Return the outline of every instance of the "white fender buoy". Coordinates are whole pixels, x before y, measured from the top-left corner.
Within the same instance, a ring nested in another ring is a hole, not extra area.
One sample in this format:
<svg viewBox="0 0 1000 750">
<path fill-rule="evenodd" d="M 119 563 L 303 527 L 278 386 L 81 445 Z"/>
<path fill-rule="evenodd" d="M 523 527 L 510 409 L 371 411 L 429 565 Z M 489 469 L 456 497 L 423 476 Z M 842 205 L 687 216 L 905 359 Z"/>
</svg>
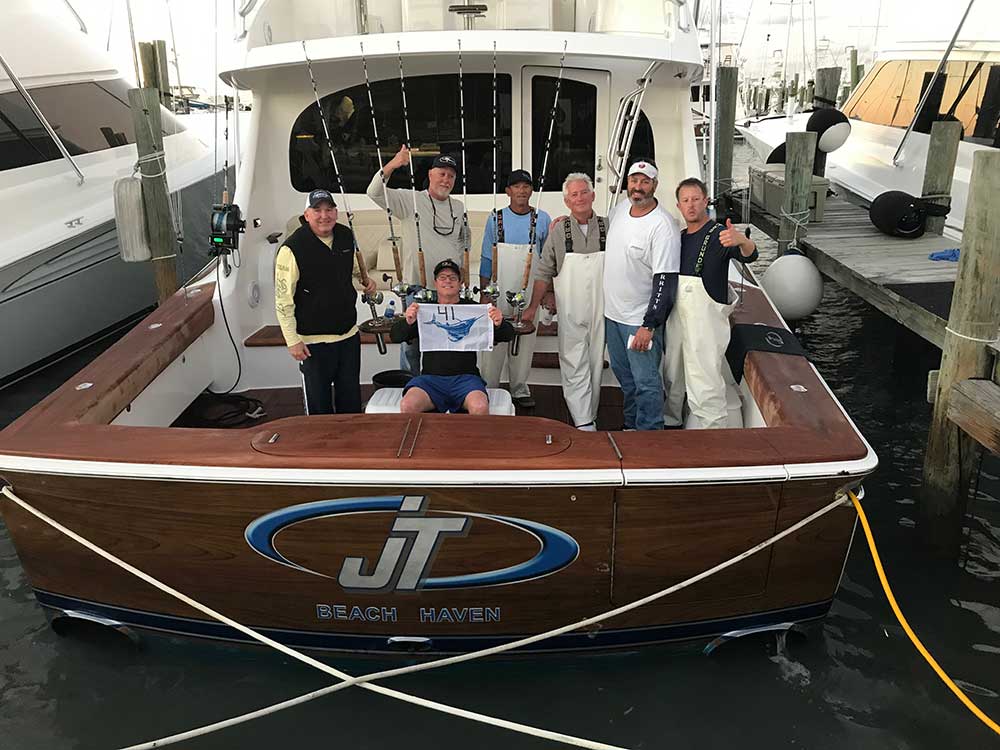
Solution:
<svg viewBox="0 0 1000 750">
<path fill-rule="evenodd" d="M 818 133 L 817 149 L 824 153 L 829 153 L 841 147 L 847 140 L 851 132 L 851 123 L 847 116 L 837 109 L 822 109 L 813 111 L 807 123 L 806 130 Z"/>
<path fill-rule="evenodd" d="M 115 181 L 113 188 L 115 217 L 120 254 L 125 262 L 143 262 L 152 260 L 152 253 L 148 241 L 140 177 L 125 177 Z"/>
<path fill-rule="evenodd" d="M 761 284 L 773 302 L 778 311 L 786 321 L 793 321 L 809 316 L 819 307 L 823 294 L 823 283 L 821 275 L 811 260 L 797 251 L 791 251 L 775 260 L 766 271 L 761 280 Z"/>
</svg>

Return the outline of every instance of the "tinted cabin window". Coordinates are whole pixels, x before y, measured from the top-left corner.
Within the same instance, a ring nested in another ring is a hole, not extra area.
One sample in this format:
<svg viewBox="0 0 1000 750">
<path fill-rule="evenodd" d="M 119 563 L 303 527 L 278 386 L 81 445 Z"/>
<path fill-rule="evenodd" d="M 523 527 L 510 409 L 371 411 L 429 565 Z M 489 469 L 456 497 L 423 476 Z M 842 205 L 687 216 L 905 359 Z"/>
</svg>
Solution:
<svg viewBox="0 0 1000 750">
<path fill-rule="evenodd" d="M 640 110 L 638 116 L 628 157 L 622 164 L 623 175 L 618 190 L 623 190 L 627 179 L 625 167 L 640 159 L 646 159 L 655 162 L 655 147 L 652 129 L 647 116 Z"/>
<path fill-rule="evenodd" d="M 890 61 L 880 65 L 845 105 L 844 112 L 851 118 L 875 124 L 890 125 L 895 114 L 900 90 L 905 79 L 907 62 L 903 61 Z"/>
<path fill-rule="evenodd" d="M 406 86 L 409 125 L 418 188 L 422 188 L 433 158 L 442 153 L 452 154 L 461 164 L 458 74 L 407 77 Z M 371 110 L 365 85 L 359 85 L 322 97 L 321 103 L 330 133 L 335 157 L 346 192 L 363 193 L 380 166 L 376 151 Z M 467 193 L 493 194 L 493 106 L 492 74 L 464 74 L 463 79 L 465 114 Z M 289 149 L 290 182 L 297 191 L 306 192 L 321 186 L 338 190 L 329 148 L 317 108 L 315 102 L 301 111 L 292 128 Z M 404 141 L 404 125 L 399 80 L 373 81 L 372 86 L 383 163 L 391 159 Z M 498 110 L 497 136 L 500 145 L 497 180 L 502 187 L 511 168 L 511 79 L 509 75 L 497 75 Z M 389 183 L 390 187 L 410 188 L 409 171 L 404 168 L 394 171 Z M 460 178 L 454 190 L 461 193 Z"/>
<path fill-rule="evenodd" d="M 29 93 L 71 155 L 75 156 L 134 143 L 132 116 L 127 97 L 128 85 L 120 80 L 69 84 L 31 89 Z M 0 95 L 0 170 L 12 169 L 61 158 L 58 148 L 20 94 L 16 91 Z M 167 110 L 161 107 L 161 123 L 165 136 L 185 130 Z"/>
<path fill-rule="evenodd" d="M 593 178 L 596 159 L 596 121 L 597 89 L 595 85 L 563 78 L 556 114 L 544 185 L 545 190 L 561 190 L 562 178 L 570 172 L 584 172 Z M 545 145 L 550 125 L 550 115 L 555 95 L 556 77 L 537 76 L 532 79 L 532 170 L 537 187 L 541 177 Z"/>
</svg>

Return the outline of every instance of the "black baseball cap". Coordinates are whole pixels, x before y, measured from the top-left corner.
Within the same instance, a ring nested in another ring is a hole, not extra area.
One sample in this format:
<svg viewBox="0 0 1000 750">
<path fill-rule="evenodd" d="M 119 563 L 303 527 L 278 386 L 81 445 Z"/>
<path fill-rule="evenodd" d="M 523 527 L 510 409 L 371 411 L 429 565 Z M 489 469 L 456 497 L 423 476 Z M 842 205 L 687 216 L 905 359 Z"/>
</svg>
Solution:
<svg viewBox="0 0 1000 750">
<path fill-rule="evenodd" d="M 449 258 L 439 262 L 434 268 L 433 273 L 435 279 L 442 271 L 449 270 L 454 271 L 461 278 L 461 270 L 458 264 Z"/>
<path fill-rule="evenodd" d="M 533 186 L 533 181 L 531 175 L 527 170 L 522 169 L 518 169 L 511 172 L 507 180 L 507 186 L 510 187 L 520 183 L 527 183 Z"/>
<path fill-rule="evenodd" d="M 315 208 L 320 204 L 324 202 L 329 202 L 334 208 L 338 207 L 331 192 L 325 189 L 315 189 L 308 194 L 306 204 L 306 208 Z"/>
<path fill-rule="evenodd" d="M 457 175 L 458 167 L 456 160 L 452 156 L 445 154 L 441 154 L 434 158 L 431 168 L 448 168 L 453 170 Z"/>
</svg>

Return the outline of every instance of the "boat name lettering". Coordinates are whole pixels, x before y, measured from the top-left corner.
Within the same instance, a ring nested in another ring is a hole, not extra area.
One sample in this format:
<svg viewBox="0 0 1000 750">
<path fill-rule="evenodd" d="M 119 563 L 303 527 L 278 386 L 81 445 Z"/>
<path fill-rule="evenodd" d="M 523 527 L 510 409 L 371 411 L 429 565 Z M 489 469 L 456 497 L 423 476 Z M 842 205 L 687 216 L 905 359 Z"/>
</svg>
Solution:
<svg viewBox="0 0 1000 750">
<path fill-rule="evenodd" d="M 373 606 L 361 607 L 356 605 L 352 606 L 341 604 L 316 604 L 316 619 L 323 620 L 358 621 L 367 622 L 398 622 L 398 616 L 396 607 L 379 607 Z"/>
<path fill-rule="evenodd" d="M 321 621 L 346 621 L 394 623 L 399 621 L 399 614 L 396 607 L 350 605 L 346 604 L 315 604 L 316 618 Z M 419 607 L 418 614 L 420 623 L 497 623 L 501 621 L 501 606 L 474 606 L 472 607 Z"/>
<path fill-rule="evenodd" d="M 303 566 L 284 556 L 276 547 L 275 538 L 283 529 L 318 519 L 377 513 L 396 513 L 395 517 L 377 559 L 371 561 L 361 556 L 345 555 L 335 579 L 346 592 L 383 593 L 441 589 L 462 589 L 513 584 L 532 580 L 556 573 L 574 562 L 581 551 L 575 539 L 559 529 L 527 519 L 480 513 L 438 510 L 434 516 L 427 516 L 428 502 L 426 495 L 349 498 L 317 501 L 285 507 L 259 517 L 248 525 L 244 535 L 251 548 L 270 560 L 313 575 L 334 577 Z M 528 560 L 492 570 L 433 577 L 430 572 L 445 538 L 466 538 L 473 524 L 487 521 L 528 534 L 538 545 L 538 551 Z M 458 610 L 457 615 L 491 621 L 492 614 Z M 341 619 L 332 610 L 328 619 Z M 444 618 L 457 614 L 450 611 Z M 435 622 L 449 620 L 427 619 Z"/>
</svg>

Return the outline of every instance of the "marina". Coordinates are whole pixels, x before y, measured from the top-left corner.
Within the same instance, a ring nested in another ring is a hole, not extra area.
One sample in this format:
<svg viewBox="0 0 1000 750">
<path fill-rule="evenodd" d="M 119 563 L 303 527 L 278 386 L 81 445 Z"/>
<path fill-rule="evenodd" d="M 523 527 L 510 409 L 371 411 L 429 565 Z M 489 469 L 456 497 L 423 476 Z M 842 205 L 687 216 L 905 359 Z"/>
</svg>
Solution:
<svg viewBox="0 0 1000 750">
<path fill-rule="evenodd" d="M 19 363 L 0 391 L 0 573 L 8 595 L 0 600 L 1 726 L 19 747 L 255 746 L 328 736 L 332 715 L 342 739 L 375 746 L 402 741 L 428 745 L 634 747 L 696 742 L 702 746 L 935 747 L 995 741 L 999 550 L 999 213 L 995 147 L 985 146 L 960 167 L 965 125 L 933 123 L 922 191 L 887 205 L 822 175 L 853 127 L 820 91 L 804 133 L 791 121 L 777 166 L 748 125 L 735 146 L 739 47 L 724 54 L 722 3 L 554 3 L 549 8 L 342 1 L 318 24 L 319 0 L 268 0 L 231 9 L 239 50 L 214 76 L 239 93 L 216 110 L 210 187 L 223 197 L 213 205 L 204 268 L 175 278 L 182 237 L 169 181 L 167 111 L 197 108 L 168 70 L 167 42 L 137 43 L 127 2 L 134 67 L 148 87 L 127 91 L 136 137 L 131 183 L 119 169 L 113 187 L 120 263 L 155 275 L 159 305 L 137 323 L 134 315 Z M 654 326 L 661 293 L 645 294 L 626 343 L 620 281 L 653 264 L 657 233 L 708 226 L 693 275 L 701 275 L 713 228 L 693 212 L 685 185 L 719 212 L 724 297 L 694 279 L 710 307 L 691 307 L 689 271 L 652 273 L 653 290 L 676 282 L 681 296 Z M 316 381 L 317 362 L 333 353 L 358 372 Z M 912 117 L 917 121 L 963 29 L 960 22 Z M 854 54 L 845 107 L 870 84 Z M 471 376 L 479 385 L 448 402 L 439 384 Z M 9 80 L 43 125 L 48 118 L 7 64 Z M 514 217 L 531 215 L 527 245 L 512 244 Z M 99 676 L 81 700 L 75 663 Z M 39 680 L 28 667 L 38 657 L 61 681 Z M 768 707 L 792 717 L 784 728 L 760 717 Z M 150 719 L 142 699 L 176 707 Z M 555 251 L 554 279 L 535 267 Z"/>
</svg>

